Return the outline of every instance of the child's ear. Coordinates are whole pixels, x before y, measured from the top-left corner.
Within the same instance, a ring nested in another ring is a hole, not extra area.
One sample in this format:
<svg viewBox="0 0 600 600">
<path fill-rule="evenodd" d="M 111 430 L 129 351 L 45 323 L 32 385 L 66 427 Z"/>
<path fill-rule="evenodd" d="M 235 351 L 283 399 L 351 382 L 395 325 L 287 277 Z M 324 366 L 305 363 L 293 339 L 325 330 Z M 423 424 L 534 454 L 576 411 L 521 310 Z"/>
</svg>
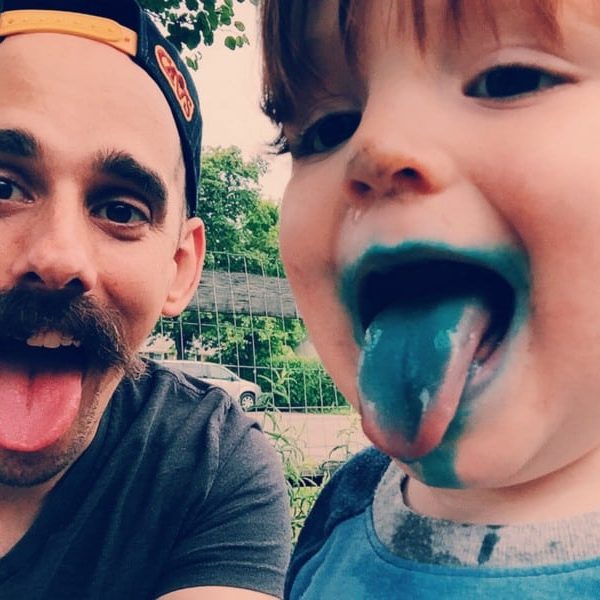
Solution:
<svg viewBox="0 0 600 600">
<path fill-rule="evenodd" d="M 201 276 L 205 253 L 205 238 L 204 225 L 200 218 L 194 217 L 185 221 L 182 228 L 179 244 L 174 257 L 176 271 L 167 297 L 162 309 L 162 315 L 168 317 L 177 316 L 185 309 L 196 290 Z"/>
</svg>

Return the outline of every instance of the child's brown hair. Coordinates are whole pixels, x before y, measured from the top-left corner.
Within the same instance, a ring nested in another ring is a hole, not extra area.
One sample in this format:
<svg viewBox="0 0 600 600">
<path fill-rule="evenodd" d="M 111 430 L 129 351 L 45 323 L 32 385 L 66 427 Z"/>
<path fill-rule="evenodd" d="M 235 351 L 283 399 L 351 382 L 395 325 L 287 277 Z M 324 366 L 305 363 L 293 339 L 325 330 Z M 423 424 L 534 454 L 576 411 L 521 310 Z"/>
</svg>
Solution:
<svg viewBox="0 0 600 600">
<path fill-rule="evenodd" d="M 275 122 L 281 124 L 289 121 L 294 117 L 299 99 L 306 84 L 318 78 L 309 62 L 305 39 L 305 29 L 309 4 L 321 0 L 262 0 L 263 86 L 263 111 Z M 365 13 L 372 5 L 370 0 L 339 0 L 338 22 L 342 39 L 351 62 L 356 60 L 361 34 L 366 33 L 359 28 L 366 22 Z M 495 34 L 494 3 L 499 0 L 445 0 L 448 22 L 460 39 L 462 18 L 467 10 L 480 9 Z M 532 11 L 550 36 L 559 36 L 556 15 L 558 0 L 516 0 L 519 5 Z M 426 0 L 395 0 L 410 3 L 415 36 L 421 48 L 425 47 L 427 35 Z"/>
</svg>

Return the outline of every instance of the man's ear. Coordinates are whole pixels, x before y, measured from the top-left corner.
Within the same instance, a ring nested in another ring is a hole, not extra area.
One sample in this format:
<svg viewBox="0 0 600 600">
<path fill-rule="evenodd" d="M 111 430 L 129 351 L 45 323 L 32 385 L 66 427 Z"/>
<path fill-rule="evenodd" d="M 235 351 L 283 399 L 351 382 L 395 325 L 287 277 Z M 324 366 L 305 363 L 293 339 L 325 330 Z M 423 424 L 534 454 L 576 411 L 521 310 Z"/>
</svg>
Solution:
<svg viewBox="0 0 600 600">
<path fill-rule="evenodd" d="M 170 287 L 168 295 L 162 309 L 162 315 L 168 317 L 178 316 L 186 307 L 196 291 L 201 276 L 205 253 L 205 238 L 204 225 L 200 218 L 195 217 L 186 220 L 183 224 L 179 244 L 174 257 L 176 265 L 176 272 Z"/>
</svg>

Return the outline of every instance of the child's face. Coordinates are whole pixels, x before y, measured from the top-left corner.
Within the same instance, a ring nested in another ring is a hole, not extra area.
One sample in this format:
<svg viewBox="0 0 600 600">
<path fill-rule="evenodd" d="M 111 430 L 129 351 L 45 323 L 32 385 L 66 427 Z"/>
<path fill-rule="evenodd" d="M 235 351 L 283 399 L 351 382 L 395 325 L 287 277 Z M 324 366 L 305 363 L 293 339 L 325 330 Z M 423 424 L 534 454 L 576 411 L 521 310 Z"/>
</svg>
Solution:
<svg viewBox="0 0 600 600">
<path fill-rule="evenodd" d="M 427 35 L 421 52 L 410 16 L 397 13 L 412 3 L 376 2 L 362 27 L 364 38 L 358 47 L 359 65 L 348 67 L 337 31 L 337 0 L 326 0 L 310 6 L 307 39 L 327 90 L 314 88 L 296 121 L 283 124 L 294 155 L 293 172 L 282 207 L 281 244 L 288 275 L 315 346 L 342 392 L 361 413 L 365 431 L 376 445 L 408 466 L 409 471 L 430 485 L 492 487 L 527 481 L 570 464 L 600 446 L 600 17 L 593 1 L 565 1 L 557 17 L 561 35 L 556 35 L 519 1 L 497 1 L 493 22 L 469 5 L 469 16 L 460 26 L 460 41 L 445 12 L 446 1 L 427 1 Z"/>
</svg>

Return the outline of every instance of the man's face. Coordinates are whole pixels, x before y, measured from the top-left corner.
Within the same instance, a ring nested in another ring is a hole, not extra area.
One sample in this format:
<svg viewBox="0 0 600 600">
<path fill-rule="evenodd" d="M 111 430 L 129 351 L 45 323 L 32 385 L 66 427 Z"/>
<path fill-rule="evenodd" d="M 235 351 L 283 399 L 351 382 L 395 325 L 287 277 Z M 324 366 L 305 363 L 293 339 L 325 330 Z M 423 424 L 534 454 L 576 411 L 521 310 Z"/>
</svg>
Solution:
<svg viewBox="0 0 600 600">
<path fill-rule="evenodd" d="M 345 396 L 361 411 L 364 429 L 376 445 L 402 462 L 413 475 L 436 487 L 502 487 L 540 477 L 598 452 L 600 415 L 600 173 L 598 151 L 600 136 L 600 27 L 591 2 L 565 2 L 559 18 L 562 40 L 524 2 L 494 2 L 496 35 L 482 12 L 465 10 L 469 17 L 458 30 L 448 24 L 445 1 L 427 2 L 428 37 L 420 48 L 409 14 L 397 14 L 411 3 L 391 2 L 372 7 L 368 37 L 358 41 L 359 62 L 349 69 L 337 33 L 337 2 L 322 2 L 309 21 L 308 41 L 325 84 L 305 106 L 295 122 L 283 125 L 295 159 L 282 210 L 281 243 L 286 269 L 316 348 Z"/>
<path fill-rule="evenodd" d="M 103 44 L 65 35 L 35 34 L 12 37 L 0 44 L 0 241 L 0 291 L 19 294 L 4 314 L 0 348 L 0 484 L 29 485 L 49 479 L 71 463 L 89 443 L 126 362 L 145 339 L 161 313 L 171 315 L 183 309 L 198 279 L 203 245 L 201 223 L 196 219 L 183 221 L 185 176 L 178 134 L 168 104 L 153 81 L 126 56 Z M 98 310 L 105 313 L 104 328 L 110 352 L 124 355 L 113 361 L 97 349 L 96 333 L 88 328 Z M 49 306 L 83 304 L 77 316 L 64 322 Z M 24 307 L 32 312 L 33 331 L 27 329 L 28 317 L 18 318 Z M 118 321 L 122 336 L 116 345 L 113 331 Z"/>
</svg>

